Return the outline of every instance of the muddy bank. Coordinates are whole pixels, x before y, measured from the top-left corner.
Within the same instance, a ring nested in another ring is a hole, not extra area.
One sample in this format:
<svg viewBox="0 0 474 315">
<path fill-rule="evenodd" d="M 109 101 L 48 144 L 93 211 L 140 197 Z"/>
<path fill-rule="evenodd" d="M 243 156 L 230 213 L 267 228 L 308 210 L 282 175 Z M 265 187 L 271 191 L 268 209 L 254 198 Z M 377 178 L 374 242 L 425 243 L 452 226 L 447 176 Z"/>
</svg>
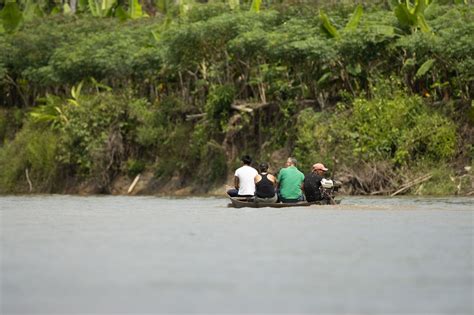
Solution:
<svg viewBox="0 0 474 315">
<path fill-rule="evenodd" d="M 167 178 L 156 178 L 152 172 L 148 171 L 131 178 L 127 176 L 118 176 L 111 183 L 109 190 L 105 191 L 92 182 L 86 182 L 71 188 L 64 192 L 70 194 L 90 195 L 95 194 L 128 195 L 154 195 L 183 196 L 196 195 L 219 196 L 225 195 L 226 191 L 233 185 L 233 177 L 230 173 L 225 182 L 220 183 L 207 187 L 191 182 L 187 179 L 177 175 Z M 429 187 L 436 184 L 439 180 L 434 173 L 428 173 L 415 177 L 408 177 L 397 181 L 394 174 L 374 169 L 369 168 L 355 172 L 342 171 L 334 177 L 343 182 L 339 194 L 348 195 L 431 195 Z M 474 178 L 470 169 L 456 176 L 445 178 L 443 183 L 437 184 L 454 186 L 454 190 L 446 188 L 444 195 L 451 195 L 469 196 L 474 195 Z"/>
</svg>

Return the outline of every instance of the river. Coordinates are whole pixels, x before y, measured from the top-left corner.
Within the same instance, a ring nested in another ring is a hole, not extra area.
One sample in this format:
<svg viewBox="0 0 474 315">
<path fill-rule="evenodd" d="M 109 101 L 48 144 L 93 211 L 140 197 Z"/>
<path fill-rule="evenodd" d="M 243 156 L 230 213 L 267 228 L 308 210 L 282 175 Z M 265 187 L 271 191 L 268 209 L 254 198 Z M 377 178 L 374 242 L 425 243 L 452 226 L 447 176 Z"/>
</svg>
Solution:
<svg viewBox="0 0 474 315">
<path fill-rule="evenodd" d="M 474 290 L 474 198 L 377 198 L 345 197 L 341 205 L 310 208 L 256 209 L 227 209 L 227 200 L 222 198 L 180 198 L 104 196 L 40 196 L 0 196 L 1 244 L 1 314 L 225 313 L 420 314 L 472 314 Z"/>
</svg>

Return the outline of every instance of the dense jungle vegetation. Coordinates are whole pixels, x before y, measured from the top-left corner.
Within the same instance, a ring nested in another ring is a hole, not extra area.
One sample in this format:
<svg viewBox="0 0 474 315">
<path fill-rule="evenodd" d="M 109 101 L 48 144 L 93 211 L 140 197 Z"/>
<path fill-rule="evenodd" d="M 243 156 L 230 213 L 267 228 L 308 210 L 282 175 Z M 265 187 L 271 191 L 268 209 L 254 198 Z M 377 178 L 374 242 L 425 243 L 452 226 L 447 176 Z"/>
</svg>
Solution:
<svg viewBox="0 0 474 315">
<path fill-rule="evenodd" d="M 471 194 L 473 146 L 474 10 L 470 1 L 428 0 L 404 1 L 313 1 L 293 0 L 255 1 L 78 0 L 64 1 L 0 0 L 0 193 L 46 192 L 50 193 L 79 192 L 81 185 L 94 186 L 90 192 L 109 193 L 116 178 L 128 176 L 131 181 L 137 174 L 147 172 L 154 175 L 147 192 L 156 194 L 172 178 L 176 188 L 192 187 L 191 192 L 204 193 L 225 183 L 236 167 L 242 154 L 250 154 L 258 161 L 268 161 L 275 173 L 289 154 L 300 160 L 299 168 L 306 173 L 314 162 L 324 162 L 343 183 L 346 193 L 389 194 L 405 186 L 404 193 L 429 194 Z"/>
</svg>

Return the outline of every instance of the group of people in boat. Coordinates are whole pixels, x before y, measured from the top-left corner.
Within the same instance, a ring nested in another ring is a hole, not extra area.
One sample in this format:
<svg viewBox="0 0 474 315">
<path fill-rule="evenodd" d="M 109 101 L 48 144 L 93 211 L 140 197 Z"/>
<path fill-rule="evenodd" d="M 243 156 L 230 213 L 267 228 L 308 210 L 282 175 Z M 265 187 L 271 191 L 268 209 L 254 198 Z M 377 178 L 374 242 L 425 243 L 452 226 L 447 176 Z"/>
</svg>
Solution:
<svg viewBox="0 0 474 315">
<path fill-rule="evenodd" d="M 234 182 L 235 188 L 227 190 L 227 194 L 231 197 L 251 197 L 258 202 L 268 202 L 273 203 L 277 202 L 290 203 L 294 203 L 305 200 L 309 202 L 321 201 L 323 197 L 320 191 L 321 181 L 328 169 L 321 163 L 317 163 L 312 166 L 312 171 L 305 176 L 297 167 L 297 160 L 290 156 L 285 163 L 285 167 L 281 169 L 276 177 L 268 172 L 269 164 L 264 162 L 259 164 L 258 171 L 251 166 L 252 162 L 252 158 L 245 154 L 241 159 L 243 165 L 235 171 Z"/>
</svg>

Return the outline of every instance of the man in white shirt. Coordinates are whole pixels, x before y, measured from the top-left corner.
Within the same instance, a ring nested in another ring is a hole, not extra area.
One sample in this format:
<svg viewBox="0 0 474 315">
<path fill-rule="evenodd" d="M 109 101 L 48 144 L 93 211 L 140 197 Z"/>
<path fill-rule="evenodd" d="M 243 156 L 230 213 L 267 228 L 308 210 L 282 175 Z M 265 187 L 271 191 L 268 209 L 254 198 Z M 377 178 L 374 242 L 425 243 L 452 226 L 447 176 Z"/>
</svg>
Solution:
<svg viewBox="0 0 474 315">
<path fill-rule="evenodd" d="M 252 158 L 248 155 L 244 155 L 241 160 L 244 165 L 236 170 L 234 176 L 234 183 L 235 189 L 231 189 L 227 191 L 227 194 L 232 197 L 247 197 L 254 196 L 255 190 L 255 186 L 254 177 L 258 174 L 257 170 L 250 166 L 252 162 Z"/>
</svg>

